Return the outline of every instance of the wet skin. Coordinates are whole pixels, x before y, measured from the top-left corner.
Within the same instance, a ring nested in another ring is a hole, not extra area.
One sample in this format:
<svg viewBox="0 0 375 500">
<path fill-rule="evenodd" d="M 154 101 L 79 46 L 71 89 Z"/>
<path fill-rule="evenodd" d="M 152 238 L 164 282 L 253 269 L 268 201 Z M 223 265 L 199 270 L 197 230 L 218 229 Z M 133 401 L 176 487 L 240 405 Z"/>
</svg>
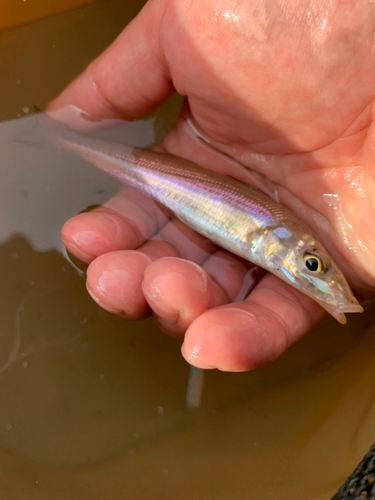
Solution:
<svg viewBox="0 0 375 500">
<path fill-rule="evenodd" d="M 79 129 L 87 129 L 87 123 L 70 105 L 83 109 L 90 122 L 114 118 L 133 120 L 145 116 L 175 90 L 186 96 L 187 101 L 177 125 L 168 135 L 160 149 L 192 160 L 204 167 L 218 170 L 259 186 L 274 195 L 312 229 L 334 257 L 356 293 L 363 298 L 373 298 L 375 286 L 375 132 L 373 122 L 375 87 L 375 6 L 368 0 L 346 3 L 337 0 L 284 2 L 280 0 L 237 1 L 223 0 L 151 0 L 111 46 L 50 105 L 53 115 Z M 62 231 L 63 241 L 69 251 L 88 264 L 87 289 L 103 308 L 129 319 L 137 319 L 152 313 L 163 330 L 184 340 L 181 353 L 197 367 L 236 371 L 247 370 L 271 362 L 309 331 L 327 315 L 316 303 L 268 273 L 261 278 L 245 301 L 233 304 L 249 267 L 235 256 L 216 248 L 178 221 L 172 219 L 162 227 L 125 188 L 110 204 L 68 220 Z M 197 139 L 189 125 L 191 119 L 210 144 Z M 180 244 L 181 230 L 198 246 Z M 248 169 L 247 175 L 235 167 L 233 158 Z M 150 236 L 160 232 L 160 239 L 147 241 Z M 224 257 L 218 270 L 217 255 Z M 208 258 L 203 250 L 213 252 Z"/>
</svg>

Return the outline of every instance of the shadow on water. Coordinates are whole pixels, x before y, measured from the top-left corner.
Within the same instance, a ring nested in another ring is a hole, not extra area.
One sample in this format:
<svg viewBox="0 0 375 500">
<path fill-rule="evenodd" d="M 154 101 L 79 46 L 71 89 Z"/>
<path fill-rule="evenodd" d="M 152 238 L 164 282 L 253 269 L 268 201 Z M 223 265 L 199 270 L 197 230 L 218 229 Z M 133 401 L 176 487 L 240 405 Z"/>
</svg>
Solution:
<svg viewBox="0 0 375 500">
<path fill-rule="evenodd" d="M 160 334 L 152 320 L 127 323 L 101 310 L 85 292 L 84 272 L 70 262 L 60 242 L 60 228 L 67 219 L 91 205 L 103 203 L 117 191 L 119 183 L 79 159 L 13 144 L 21 120 L 0 124 L 1 167 L 0 172 L 0 297 L 0 473 L 1 495 L 10 500 L 157 499 L 283 499 L 328 500 L 375 438 L 375 365 L 374 304 L 368 306 L 364 314 L 351 317 L 346 328 L 329 319 L 274 364 L 251 373 L 233 374 L 207 371 L 201 408 L 188 411 L 185 401 L 188 367 L 181 357 L 179 343 Z M 3 119 L 14 117 L 20 110 L 16 95 L 23 91 L 24 105 L 42 107 L 66 83 L 80 67 L 105 46 L 137 11 L 133 5 L 125 14 L 122 1 L 107 1 L 105 10 L 101 1 L 78 11 L 2 34 L 4 40 L 14 60 L 6 66 L 14 79 L 21 78 L 21 85 L 13 82 Z M 175 116 L 177 105 L 173 100 L 152 118 L 126 126 L 125 134 L 130 143 L 145 147 L 159 139 Z M 37 73 L 29 72 L 20 48 L 34 33 L 32 47 L 24 50 L 36 54 L 40 43 L 56 74 L 46 76 L 45 88 L 34 90 Z M 79 52 L 69 66 L 71 34 L 79 23 L 82 40 L 95 40 L 94 46 Z M 55 47 L 68 70 L 53 66 Z M 7 87 L 6 71 L 0 74 L 0 88 Z M 93 36 L 101 25 L 103 38 Z"/>
</svg>

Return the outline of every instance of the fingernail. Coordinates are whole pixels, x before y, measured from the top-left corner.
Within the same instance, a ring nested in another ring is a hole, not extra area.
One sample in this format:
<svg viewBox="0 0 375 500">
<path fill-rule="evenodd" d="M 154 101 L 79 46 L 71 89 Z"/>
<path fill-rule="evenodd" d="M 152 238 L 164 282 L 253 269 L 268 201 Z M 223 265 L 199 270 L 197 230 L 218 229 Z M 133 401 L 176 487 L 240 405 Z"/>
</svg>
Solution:
<svg viewBox="0 0 375 500">
<path fill-rule="evenodd" d="M 194 366 L 205 369 L 214 368 L 224 371 L 242 371 L 254 368 L 267 350 L 267 334 L 264 338 L 263 332 L 254 330 L 254 316 L 240 308 L 224 306 L 220 308 L 209 310 L 194 321 L 187 330 L 182 348 L 182 354 L 187 361 Z"/>
</svg>

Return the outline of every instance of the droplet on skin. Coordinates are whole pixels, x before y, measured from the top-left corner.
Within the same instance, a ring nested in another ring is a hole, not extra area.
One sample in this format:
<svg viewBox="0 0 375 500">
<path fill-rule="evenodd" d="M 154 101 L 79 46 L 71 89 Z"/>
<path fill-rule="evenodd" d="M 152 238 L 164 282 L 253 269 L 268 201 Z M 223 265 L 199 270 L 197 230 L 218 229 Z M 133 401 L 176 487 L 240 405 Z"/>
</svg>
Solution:
<svg viewBox="0 0 375 500">
<path fill-rule="evenodd" d="M 215 0 L 214 7 L 214 12 L 215 20 L 220 16 L 223 23 L 230 24 L 243 35 L 248 37 L 252 37 L 261 42 L 267 41 L 268 37 L 267 38 L 266 28 L 268 23 L 267 14 L 264 3 L 264 0 L 256 0 L 252 2 L 250 8 L 248 2 L 244 2 L 223 0 Z M 249 21 L 249 15 L 251 18 Z"/>
<path fill-rule="evenodd" d="M 202 346 L 198 345 L 194 347 L 186 358 L 188 362 L 190 361 L 192 362 L 200 356 L 201 348 L 201 347 Z"/>
<path fill-rule="evenodd" d="M 164 408 L 160 406 L 159 406 L 157 410 L 159 416 L 160 414 L 160 416 L 164 415 Z"/>
<path fill-rule="evenodd" d="M 24 114 L 28 114 L 30 111 L 29 107 L 25 106 L 22 108 L 22 110 Z"/>
<path fill-rule="evenodd" d="M 24 362 L 23 362 L 22 366 L 23 368 L 27 368 L 28 366 L 28 362 L 26 361 Z"/>
<path fill-rule="evenodd" d="M 13 426 L 11 425 L 13 424 L 8 423 L 6 426 L 6 430 L 9 431 L 11 430 Z"/>
</svg>

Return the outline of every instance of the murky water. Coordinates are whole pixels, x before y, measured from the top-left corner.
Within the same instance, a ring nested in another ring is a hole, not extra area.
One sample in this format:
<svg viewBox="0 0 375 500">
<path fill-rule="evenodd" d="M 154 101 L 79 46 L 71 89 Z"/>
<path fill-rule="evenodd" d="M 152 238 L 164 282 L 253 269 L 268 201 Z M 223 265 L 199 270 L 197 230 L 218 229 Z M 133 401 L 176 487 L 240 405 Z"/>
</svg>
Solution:
<svg viewBox="0 0 375 500">
<path fill-rule="evenodd" d="M 2 277 L 0 284 L 0 494 L 8 500 L 56 499 L 73 500 L 159 499 L 200 500 L 215 499 L 328 500 L 375 439 L 375 305 L 369 305 L 364 314 L 350 317 L 346 328 L 329 319 L 273 365 L 244 375 L 207 371 L 202 403 L 199 409 L 187 410 L 185 396 L 189 369 L 180 354 L 180 344 L 159 332 L 151 319 L 128 324 L 98 308 L 85 291 L 83 272 L 68 259 L 59 240 L 60 228 L 66 219 L 91 205 L 104 202 L 119 189 L 117 182 L 78 159 L 14 143 L 21 120 L 0 123 L 0 262 Z M 106 1 L 0 34 L 0 70 L 1 120 L 8 120 L 43 107 L 76 73 L 110 42 L 141 6 L 133 2 Z M 172 122 L 180 101 L 174 98 L 152 118 L 126 126 L 124 133 L 129 143 L 144 146 L 159 140 Z"/>
<path fill-rule="evenodd" d="M 58 13 L 63 12 L 92 2 L 96 0 L 50 0 L 47 2 L 44 0 L 26 0 L 11 2 L 6 1 L 0 3 L 1 12 L 0 21 L 0 29 L 12 27 L 28 23 Z"/>
</svg>

